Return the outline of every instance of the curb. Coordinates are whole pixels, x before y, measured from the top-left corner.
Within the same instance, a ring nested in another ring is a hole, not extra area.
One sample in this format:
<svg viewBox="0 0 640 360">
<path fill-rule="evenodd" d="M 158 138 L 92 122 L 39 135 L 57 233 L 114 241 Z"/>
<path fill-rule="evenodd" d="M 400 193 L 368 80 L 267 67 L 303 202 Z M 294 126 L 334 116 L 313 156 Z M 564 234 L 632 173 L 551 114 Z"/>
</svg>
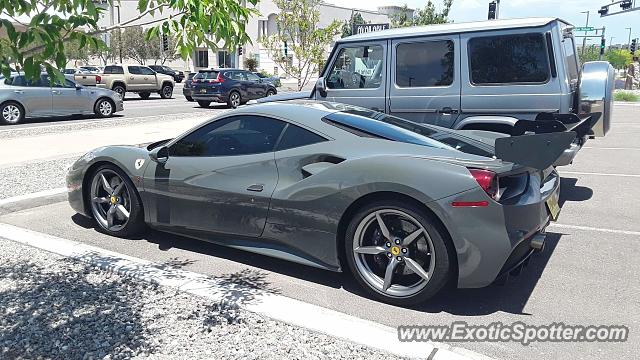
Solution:
<svg viewBox="0 0 640 360">
<path fill-rule="evenodd" d="M 67 197 L 67 189 L 63 187 L 18 196 L 2 199 L 0 199 L 0 215 L 3 215 L 18 211 L 24 210 L 59 202 L 66 201 Z"/>
<path fill-rule="evenodd" d="M 296 326 L 401 356 L 423 359 L 444 360 L 490 360 L 491 358 L 468 350 L 441 343 L 421 342 L 399 342 L 396 328 L 383 325 L 287 297 L 252 288 L 236 283 L 223 283 L 215 279 L 204 275 L 154 263 L 150 261 L 121 254 L 96 247 L 6 224 L 0 223 L 0 237 L 90 264 L 107 271 L 168 287 L 217 302 L 233 303 L 245 310 Z"/>
</svg>

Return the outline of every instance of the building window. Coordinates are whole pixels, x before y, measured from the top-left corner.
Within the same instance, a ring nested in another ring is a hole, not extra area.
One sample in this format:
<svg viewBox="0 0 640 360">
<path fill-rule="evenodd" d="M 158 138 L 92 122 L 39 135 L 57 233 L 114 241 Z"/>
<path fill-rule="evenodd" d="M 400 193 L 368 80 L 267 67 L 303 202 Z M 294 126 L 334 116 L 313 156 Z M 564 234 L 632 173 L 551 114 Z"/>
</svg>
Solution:
<svg viewBox="0 0 640 360">
<path fill-rule="evenodd" d="M 409 43 L 399 44 L 396 49 L 396 77 L 395 82 L 400 87 L 422 87 L 445 86 L 451 85 L 453 81 L 454 71 L 454 45 L 452 41 L 428 41 L 430 42 Z"/>
<path fill-rule="evenodd" d="M 525 34 L 483 37 L 471 39 L 468 46 L 471 65 L 470 73 L 472 83 L 477 84 L 533 83 L 545 83 L 549 78 L 549 62 L 546 45 L 543 35 L 539 33 Z"/>
<path fill-rule="evenodd" d="M 218 51 L 218 67 L 223 68 L 234 68 L 236 67 L 235 60 L 235 53 L 231 53 L 226 51 Z"/>
<path fill-rule="evenodd" d="M 204 68 L 208 68 L 209 67 L 208 58 L 208 50 L 197 50 L 196 64 L 196 67 Z"/>
</svg>

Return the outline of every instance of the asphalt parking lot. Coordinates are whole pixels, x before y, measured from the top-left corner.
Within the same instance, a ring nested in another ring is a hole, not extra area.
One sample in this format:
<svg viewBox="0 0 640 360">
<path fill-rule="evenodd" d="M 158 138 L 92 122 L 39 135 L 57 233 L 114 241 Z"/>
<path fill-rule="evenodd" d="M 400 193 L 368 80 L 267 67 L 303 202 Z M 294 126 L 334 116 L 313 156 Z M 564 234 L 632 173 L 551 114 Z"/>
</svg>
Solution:
<svg viewBox="0 0 640 360">
<path fill-rule="evenodd" d="M 525 346 L 515 343 L 461 343 L 456 345 L 490 356 L 503 359 L 553 359 L 557 358 L 610 359 L 636 358 L 640 348 L 640 316 L 637 311 L 640 307 L 640 268 L 635 266 L 640 249 L 640 209 L 637 205 L 640 193 L 640 106 L 616 104 L 611 131 L 606 138 L 590 140 L 572 165 L 559 169 L 562 178 L 561 199 L 562 212 L 558 222 L 548 228 L 549 237 L 545 251 L 534 258 L 520 276 L 510 278 L 506 284 L 471 290 L 448 290 L 427 304 L 409 309 L 382 304 L 366 297 L 348 275 L 328 272 L 258 255 L 153 231 L 143 238 L 132 240 L 113 238 L 98 232 L 92 222 L 74 213 L 66 202 L 57 202 L 0 216 L 1 222 L 76 241 L 160 263 L 179 263 L 184 269 L 214 276 L 227 276 L 235 274 L 248 280 L 259 279 L 259 286 L 293 298 L 392 326 L 405 325 L 442 325 L 457 321 L 466 321 L 472 324 L 509 323 L 520 321 L 530 324 L 549 324 L 556 322 L 579 325 L 627 325 L 631 330 L 627 343 L 535 343 Z M 186 111 L 180 107 L 199 113 L 196 105 L 181 100 L 175 111 Z M 145 100 L 136 111 L 143 115 L 148 104 Z M 125 107 L 138 108 L 136 99 L 125 103 Z M 174 111 L 171 103 L 166 103 L 168 113 Z"/>
</svg>

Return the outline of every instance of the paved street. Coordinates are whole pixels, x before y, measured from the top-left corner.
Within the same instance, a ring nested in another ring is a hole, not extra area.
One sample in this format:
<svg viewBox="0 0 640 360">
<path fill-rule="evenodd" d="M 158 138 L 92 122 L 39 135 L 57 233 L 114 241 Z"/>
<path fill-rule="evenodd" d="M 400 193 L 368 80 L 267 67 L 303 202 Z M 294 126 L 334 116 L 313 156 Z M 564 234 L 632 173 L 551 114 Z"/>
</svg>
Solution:
<svg viewBox="0 0 640 360">
<path fill-rule="evenodd" d="M 536 343 L 526 346 L 515 343 L 462 343 L 456 345 L 493 357 L 507 359 L 551 359 L 555 358 L 610 359 L 635 358 L 640 348 L 640 315 L 636 312 L 640 305 L 640 268 L 635 266 L 640 248 L 640 210 L 637 205 L 640 193 L 640 106 L 615 105 L 612 129 L 606 139 L 590 140 L 572 165 L 559 169 L 562 176 L 561 203 L 563 209 L 558 223 L 549 228 L 549 242 L 544 252 L 536 257 L 519 277 L 512 277 L 506 285 L 474 290 L 449 290 L 425 305 L 408 309 L 383 304 L 366 297 L 349 275 L 331 273 L 275 259 L 157 232 L 135 241 L 113 238 L 98 232 L 92 222 L 74 213 L 66 202 L 57 202 L 0 216 L 0 222 L 14 225 L 160 263 L 176 259 L 185 264 L 184 269 L 217 277 L 249 272 L 261 274 L 269 286 L 283 295 L 386 325 L 440 325 L 458 321 L 480 324 L 522 321 L 532 325 L 562 322 L 569 324 L 623 324 L 632 329 L 627 343 Z M 0 174 L 5 180 L 0 186 L 0 199 L 64 186 L 65 169 L 77 156 L 94 147 L 114 143 L 138 143 L 174 136 L 225 108 L 201 109 L 185 100 L 177 88 L 174 99 L 140 101 L 130 94 L 122 117 L 107 120 L 81 119 L 62 121 L 35 121 L 19 126 L 0 128 L 0 153 L 11 154 L 0 159 Z"/>
</svg>

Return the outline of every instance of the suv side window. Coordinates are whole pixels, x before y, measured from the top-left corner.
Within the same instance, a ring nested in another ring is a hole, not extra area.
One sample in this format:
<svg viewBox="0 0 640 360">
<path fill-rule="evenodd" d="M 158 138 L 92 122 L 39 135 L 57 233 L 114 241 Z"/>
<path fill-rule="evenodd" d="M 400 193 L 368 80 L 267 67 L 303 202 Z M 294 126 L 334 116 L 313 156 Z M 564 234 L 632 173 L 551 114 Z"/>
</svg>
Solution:
<svg viewBox="0 0 640 360">
<path fill-rule="evenodd" d="M 245 75 L 248 81 L 259 82 L 261 78 L 254 74 L 249 72 L 245 72 Z"/>
<path fill-rule="evenodd" d="M 172 145 L 169 152 L 171 156 L 205 157 L 256 154 L 274 151 L 276 143 L 286 124 L 282 121 L 266 117 L 249 115 L 241 115 L 224 118 L 205 125 L 189 134 Z"/>
<path fill-rule="evenodd" d="M 143 75 L 155 75 L 155 72 L 151 69 L 147 67 L 139 67 L 140 73 Z"/>
<path fill-rule="evenodd" d="M 471 83 L 483 85 L 516 83 L 521 84 L 539 84 L 547 82 L 550 77 L 549 62 L 545 40 L 543 34 L 537 33 L 505 35 L 473 38 L 469 40 L 468 45 Z"/>
<path fill-rule="evenodd" d="M 299 147 L 313 144 L 325 141 L 328 141 L 325 138 L 312 132 L 292 124 L 288 124 L 283 135 L 276 148 L 276 151 L 284 150 Z"/>
<path fill-rule="evenodd" d="M 439 41 L 432 41 L 412 43 L 406 43 L 398 44 L 396 51 L 396 75 L 395 79 L 396 83 L 399 87 L 422 87 L 447 86 L 453 84 L 454 68 L 454 43 L 450 40 L 443 40 Z"/>
<path fill-rule="evenodd" d="M 377 88 L 381 85 L 384 66 L 384 52 L 382 46 L 376 45 L 371 46 L 367 46 L 347 47 L 340 49 L 326 80 L 328 89 L 348 89 L 371 88 Z"/>
<path fill-rule="evenodd" d="M 124 74 L 124 71 L 122 67 L 120 66 L 106 66 L 103 73 L 106 74 Z"/>
</svg>

